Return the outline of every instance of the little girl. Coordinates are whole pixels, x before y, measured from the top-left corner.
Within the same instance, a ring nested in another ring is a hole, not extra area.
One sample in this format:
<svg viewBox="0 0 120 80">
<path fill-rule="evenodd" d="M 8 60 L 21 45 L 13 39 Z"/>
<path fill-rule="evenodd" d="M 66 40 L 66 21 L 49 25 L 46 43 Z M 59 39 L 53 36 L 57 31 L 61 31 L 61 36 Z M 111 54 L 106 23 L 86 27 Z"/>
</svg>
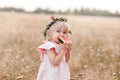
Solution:
<svg viewBox="0 0 120 80">
<path fill-rule="evenodd" d="M 42 59 L 41 65 L 39 69 L 38 76 L 37 75 L 37 80 L 70 80 L 70 72 L 69 67 L 67 62 L 69 61 L 71 48 L 72 44 L 73 43 L 63 43 L 63 44 L 59 42 L 58 38 L 60 37 L 58 36 L 66 36 L 67 38 L 67 34 L 71 32 L 70 30 L 70 26 L 67 22 L 67 19 L 63 18 L 56 18 L 52 17 L 52 22 L 51 22 L 47 25 L 45 30 L 44 33 L 45 39 L 45 43 L 44 43 L 37 48 L 37 49 L 40 53 L 41 61 Z"/>
</svg>

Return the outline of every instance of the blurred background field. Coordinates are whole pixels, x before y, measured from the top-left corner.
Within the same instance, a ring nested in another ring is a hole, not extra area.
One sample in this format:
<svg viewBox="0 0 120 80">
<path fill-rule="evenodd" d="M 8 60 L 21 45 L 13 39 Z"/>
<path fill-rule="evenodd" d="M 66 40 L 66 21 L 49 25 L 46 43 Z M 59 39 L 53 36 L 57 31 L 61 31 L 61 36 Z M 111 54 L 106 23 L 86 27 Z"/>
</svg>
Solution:
<svg viewBox="0 0 120 80">
<path fill-rule="evenodd" d="M 70 35 L 71 40 L 72 39 L 73 43 L 73 47 L 71 53 L 71 57 L 69 63 L 71 71 L 71 79 L 76 78 L 73 80 L 120 80 L 120 18 L 114 17 L 108 17 L 90 16 L 70 15 L 56 15 L 54 16 L 61 17 L 66 17 L 72 27 L 72 35 Z M 44 28 L 50 20 L 50 15 L 46 14 L 18 13 L 0 12 L 0 80 L 36 80 L 38 69 L 40 65 L 40 61 L 39 54 L 36 50 L 37 47 L 41 44 L 44 39 L 42 32 Z"/>
</svg>

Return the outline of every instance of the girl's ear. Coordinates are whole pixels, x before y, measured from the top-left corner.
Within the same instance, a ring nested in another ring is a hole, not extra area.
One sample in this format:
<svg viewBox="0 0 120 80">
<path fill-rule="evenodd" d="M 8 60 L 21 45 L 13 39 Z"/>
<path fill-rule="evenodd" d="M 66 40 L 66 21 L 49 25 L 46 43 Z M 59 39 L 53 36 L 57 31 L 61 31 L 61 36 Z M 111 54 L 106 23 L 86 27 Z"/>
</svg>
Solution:
<svg viewBox="0 0 120 80">
<path fill-rule="evenodd" d="M 48 36 L 50 32 L 48 29 L 46 33 Z"/>
<path fill-rule="evenodd" d="M 47 34 L 50 38 L 51 34 L 49 30 L 48 29 Z"/>
<path fill-rule="evenodd" d="M 51 38 L 51 34 L 49 30 L 47 32 L 47 38 L 50 42 Z"/>
</svg>

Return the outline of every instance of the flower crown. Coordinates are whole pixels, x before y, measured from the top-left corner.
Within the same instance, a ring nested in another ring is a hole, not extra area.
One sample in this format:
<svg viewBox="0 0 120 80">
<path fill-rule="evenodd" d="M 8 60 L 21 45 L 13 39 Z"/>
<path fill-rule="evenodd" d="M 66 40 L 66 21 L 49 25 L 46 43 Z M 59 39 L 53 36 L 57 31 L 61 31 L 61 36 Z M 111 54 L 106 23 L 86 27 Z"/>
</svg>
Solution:
<svg viewBox="0 0 120 80">
<path fill-rule="evenodd" d="M 46 35 L 47 31 L 48 30 L 49 30 L 52 25 L 58 21 L 67 22 L 67 19 L 65 18 L 56 18 L 53 16 L 51 17 L 52 21 L 53 22 L 51 22 L 47 25 L 45 30 L 44 33 L 44 37 L 46 37 L 47 33 Z"/>
</svg>

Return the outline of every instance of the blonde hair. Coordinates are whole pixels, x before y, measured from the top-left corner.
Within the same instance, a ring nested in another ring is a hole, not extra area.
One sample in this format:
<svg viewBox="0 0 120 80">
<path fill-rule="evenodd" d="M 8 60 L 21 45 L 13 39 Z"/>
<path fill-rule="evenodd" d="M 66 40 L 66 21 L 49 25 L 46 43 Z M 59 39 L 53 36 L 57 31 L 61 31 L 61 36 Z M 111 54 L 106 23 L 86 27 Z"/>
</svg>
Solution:
<svg viewBox="0 0 120 80">
<path fill-rule="evenodd" d="M 71 29 L 70 31 L 71 26 L 66 22 L 60 21 L 55 22 L 49 29 L 48 29 L 46 33 L 46 38 L 45 36 L 46 40 L 51 40 L 51 38 L 49 34 L 53 33 L 55 30 L 62 30 L 66 29 L 67 31 L 67 33 L 71 33 Z"/>
</svg>

